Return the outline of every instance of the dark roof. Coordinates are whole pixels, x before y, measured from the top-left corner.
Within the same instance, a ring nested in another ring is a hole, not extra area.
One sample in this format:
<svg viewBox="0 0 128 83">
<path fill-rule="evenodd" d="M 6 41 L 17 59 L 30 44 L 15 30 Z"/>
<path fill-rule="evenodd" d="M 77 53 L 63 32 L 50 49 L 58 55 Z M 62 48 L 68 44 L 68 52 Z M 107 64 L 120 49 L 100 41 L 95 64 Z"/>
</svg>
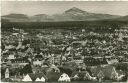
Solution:
<svg viewBox="0 0 128 83">
<path fill-rule="evenodd" d="M 36 58 L 43 58 L 43 56 L 39 54 L 34 57 Z"/>
<path fill-rule="evenodd" d="M 11 62 L 13 63 L 21 61 L 27 62 L 25 63 L 29 62 L 27 58 L 19 58 L 15 59 L 12 59 Z"/>
</svg>

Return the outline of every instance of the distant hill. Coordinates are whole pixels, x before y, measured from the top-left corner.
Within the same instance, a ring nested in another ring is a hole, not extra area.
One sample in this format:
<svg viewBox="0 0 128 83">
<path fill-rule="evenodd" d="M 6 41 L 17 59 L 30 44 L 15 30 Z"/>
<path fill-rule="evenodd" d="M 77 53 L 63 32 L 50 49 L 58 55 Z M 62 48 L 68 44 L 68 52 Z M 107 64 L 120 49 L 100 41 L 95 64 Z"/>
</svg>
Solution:
<svg viewBox="0 0 128 83">
<path fill-rule="evenodd" d="M 109 19 L 113 19 L 121 17 L 121 16 L 116 15 L 102 14 L 90 13 L 86 11 L 84 11 L 78 8 L 74 7 L 70 9 L 65 11 L 64 13 L 60 14 L 53 15 L 54 20 L 59 21 L 89 21 L 100 20 Z"/>
<path fill-rule="evenodd" d="M 128 21 L 128 15 L 121 17 L 116 19 L 116 20 L 123 21 Z"/>
<path fill-rule="evenodd" d="M 23 14 L 8 14 L 10 15 L 5 15 L 1 17 L 3 20 L 7 20 L 11 22 L 24 22 L 28 21 L 26 22 L 30 21 L 28 16 Z"/>
<path fill-rule="evenodd" d="M 2 16 L 3 17 L 11 18 L 22 19 L 27 19 L 28 18 L 27 15 L 21 14 L 11 14 Z"/>
<path fill-rule="evenodd" d="M 31 17 L 30 18 L 31 21 L 34 22 L 42 22 L 49 21 L 53 21 L 53 20 L 49 15 L 43 14 L 39 14 L 35 15 Z"/>
<path fill-rule="evenodd" d="M 63 14 L 56 14 L 49 16 L 51 15 L 43 14 L 39 14 L 32 16 L 31 17 L 23 14 L 11 14 L 3 16 L 2 15 L 2 19 L 5 20 L 5 19 L 11 22 L 50 22 L 65 21 L 92 21 L 103 20 L 112 19 L 116 19 L 120 18 L 120 19 L 122 18 L 123 20 L 123 17 L 116 15 L 103 14 L 91 13 L 80 9 L 75 7 L 71 8 L 63 12 L 61 13 Z"/>
</svg>

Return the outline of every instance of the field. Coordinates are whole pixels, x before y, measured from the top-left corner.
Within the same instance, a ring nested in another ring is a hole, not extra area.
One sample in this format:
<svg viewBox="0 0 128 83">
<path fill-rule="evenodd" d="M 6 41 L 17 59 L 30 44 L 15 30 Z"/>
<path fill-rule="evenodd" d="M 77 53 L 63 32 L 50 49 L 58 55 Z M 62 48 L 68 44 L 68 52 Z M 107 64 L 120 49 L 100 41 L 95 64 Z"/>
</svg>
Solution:
<svg viewBox="0 0 128 83">
<path fill-rule="evenodd" d="M 106 29 L 111 28 L 115 29 L 113 28 L 118 28 L 124 26 L 124 25 L 128 25 L 128 22 L 124 21 L 67 21 L 65 22 L 2 22 L 2 29 L 9 29 L 15 27 L 24 29 L 28 28 L 26 29 L 43 29 L 47 28 L 54 29 L 60 28 L 58 29 L 62 28 L 60 29 L 78 29 L 82 28 L 95 30 L 96 28 L 96 30 L 99 29 Z"/>
</svg>

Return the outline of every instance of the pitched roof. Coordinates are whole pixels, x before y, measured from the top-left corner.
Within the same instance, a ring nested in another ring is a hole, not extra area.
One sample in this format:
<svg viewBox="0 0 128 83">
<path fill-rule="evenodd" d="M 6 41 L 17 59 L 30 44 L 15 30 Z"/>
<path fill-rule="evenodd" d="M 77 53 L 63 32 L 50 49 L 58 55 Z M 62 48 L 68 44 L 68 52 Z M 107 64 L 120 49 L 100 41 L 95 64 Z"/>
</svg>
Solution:
<svg viewBox="0 0 128 83">
<path fill-rule="evenodd" d="M 71 76 L 71 77 L 75 77 L 74 76 L 79 74 L 81 72 L 77 71 L 74 71 Z"/>
<path fill-rule="evenodd" d="M 37 77 L 35 78 L 39 77 L 41 79 L 43 77 L 46 79 L 48 79 L 44 73 L 37 73 L 35 76 Z"/>
<path fill-rule="evenodd" d="M 38 78 L 42 79 L 40 78 L 44 77 L 47 81 L 47 78 L 45 74 L 44 73 L 40 73 L 32 74 L 34 73 L 29 73 L 30 78 L 34 81 Z"/>
<path fill-rule="evenodd" d="M 58 81 L 70 81 L 70 77 L 65 73 L 64 73 L 59 77 Z"/>
<path fill-rule="evenodd" d="M 28 73 L 22 80 L 23 81 L 32 81 L 32 79 Z"/>
<path fill-rule="evenodd" d="M 79 72 L 78 71 L 74 71 L 71 76 L 71 77 L 75 77 L 73 76 L 78 75 L 78 77 L 82 77 L 88 73 L 89 73 L 89 75 L 91 74 L 87 71 L 83 71 Z"/>
</svg>

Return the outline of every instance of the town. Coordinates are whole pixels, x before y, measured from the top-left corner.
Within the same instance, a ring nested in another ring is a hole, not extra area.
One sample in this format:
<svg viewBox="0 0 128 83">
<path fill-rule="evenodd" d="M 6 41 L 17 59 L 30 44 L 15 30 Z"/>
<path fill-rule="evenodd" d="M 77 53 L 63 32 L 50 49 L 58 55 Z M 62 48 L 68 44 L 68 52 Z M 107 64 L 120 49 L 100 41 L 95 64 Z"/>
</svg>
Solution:
<svg viewBox="0 0 128 83">
<path fill-rule="evenodd" d="M 128 81 L 128 26 L 122 26 L 121 28 L 115 29 L 114 29 L 110 27 L 106 29 L 108 30 L 91 30 L 83 28 L 70 30 L 71 29 L 52 29 L 48 28 L 44 29 L 23 29 L 18 27 L 14 27 L 11 29 L 2 29 L 1 34 L 1 78 L 2 82 L 22 82 L 20 81 L 27 82 L 27 81 L 34 82 L 63 82 L 82 81 L 93 82 L 91 81 L 98 82 L 124 82 Z"/>
</svg>

